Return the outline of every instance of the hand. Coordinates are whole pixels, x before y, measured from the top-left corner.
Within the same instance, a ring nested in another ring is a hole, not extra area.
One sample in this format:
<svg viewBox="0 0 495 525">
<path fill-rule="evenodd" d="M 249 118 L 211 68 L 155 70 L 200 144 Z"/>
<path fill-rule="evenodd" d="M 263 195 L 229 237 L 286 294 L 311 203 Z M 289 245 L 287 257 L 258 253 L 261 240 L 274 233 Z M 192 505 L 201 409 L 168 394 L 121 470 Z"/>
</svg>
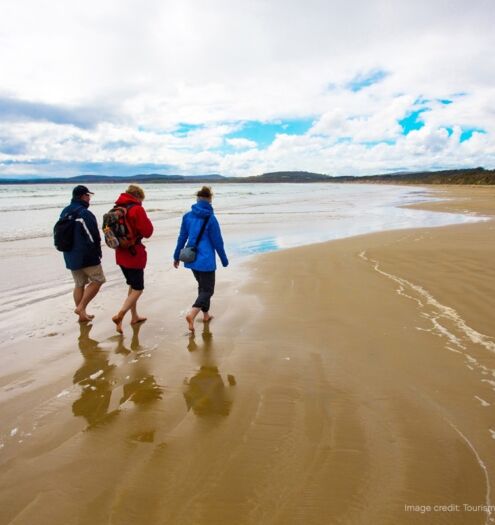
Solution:
<svg viewBox="0 0 495 525">
<path fill-rule="evenodd" d="M 229 261 L 228 260 L 224 262 L 222 262 L 223 267 L 227 267 L 229 265 Z"/>
<path fill-rule="evenodd" d="M 174 260 L 173 265 L 176 269 L 179 268 L 180 262 L 179 260 Z"/>
</svg>

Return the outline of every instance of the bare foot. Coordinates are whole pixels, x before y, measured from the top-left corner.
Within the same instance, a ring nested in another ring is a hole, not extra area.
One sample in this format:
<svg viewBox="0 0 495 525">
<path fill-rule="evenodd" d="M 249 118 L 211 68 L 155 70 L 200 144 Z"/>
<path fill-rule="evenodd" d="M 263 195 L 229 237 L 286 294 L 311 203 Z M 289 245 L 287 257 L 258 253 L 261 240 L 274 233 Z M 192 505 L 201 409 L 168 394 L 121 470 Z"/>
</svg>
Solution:
<svg viewBox="0 0 495 525">
<path fill-rule="evenodd" d="M 205 313 L 203 317 L 203 322 L 206 323 L 210 321 L 215 317 L 211 315 L 210 315 L 206 313 Z"/>
<path fill-rule="evenodd" d="M 78 315 L 79 319 L 78 320 L 79 323 L 86 323 L 91 321 L 94 317 L 93 315 L 89 315 L 83 310 L 79 310 L 77 307 L 74 311 L 75 314 Z"/>
<path fill-rule="evenodd" d="M 120 333 L 121 334 L 123 334 L 123 330 L 122 326 L 123 316 L 116 314 L 118 315 L 113 316 L 112 319 L 116 326 L 116 331 Z"/>
<path fill-rule="evenodd" d="M 193 332 L 195 331 L 194 326 L 194 319 L 192 316 L 188 315 L 187 314 L 186 318 L 185 318 L 188 324 L 188 327 L 191 332 Z"/>
<path fill-rule="evenodd" d="M 139 323 L 143 323 L 148 319 L 144 317 L 138 317 L 136 318 L 131 320 L 130 324 L 132 325 L 141 324 Z"/>
</svg>

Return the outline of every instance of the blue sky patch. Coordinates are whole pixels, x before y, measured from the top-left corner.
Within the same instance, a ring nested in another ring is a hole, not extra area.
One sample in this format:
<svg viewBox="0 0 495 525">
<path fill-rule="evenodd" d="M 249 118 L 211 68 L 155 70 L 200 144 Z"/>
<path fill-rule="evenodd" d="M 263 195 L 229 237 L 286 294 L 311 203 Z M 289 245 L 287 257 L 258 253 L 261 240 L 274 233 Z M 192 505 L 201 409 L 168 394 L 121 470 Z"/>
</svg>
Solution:
<svg viewBox="0 0 495 525">
<path fill-rule="evenodd" d="M 181 123 L 180 122 L 174 131 L 174 135 L 180 136 L 184 136 L 188 134 L 189 132 L 194 131 L 205 127 L 201 124 Z"/>
<path fill-rule="evenodd" d="M 425 126 L 424 121 L 420 117 L 423 112 L 428 111 L 428 109 L 422 109 L 416 110 L 410 113 L 404 118 L 398 121 L 399 124 L 403 129 L 402 133 L 405 135 L 414 130 L 418 130 Z"/>
<path fill-rule="evenodd" d="M 396 144 L 396 140 L 392 139 L 388 139 L 384 140 L 368 141 L 360 142 L 360 144 L 365 146 L 368 147 L 372 147 L 376 146 L 380 144 L 390 145 L 391 146 Z"/>
<path fill-rule="evenodd" d="M 346 86 L 349 89 L 354 92 L 357 92 L 381 81 L 388 76 L 387 72 L 383 70 L 374 70 L 367 73 L 360 74 L 353 78 Z"/>
<path fill-rule="evenodd" d="M 486 131 L 482 129 L 478 128 L 466 128 L 462 130 L 460 137 L 460 141 L 461 143 L 470 139 L 475 132 L 477 133 L 486 134 Z"/>
<path fill-rule="evenodd" d="M 272 122 L 247 121 L 242 124 L 239 130 L 233 132 L 227 135 L 226 138 L 244 138 L 256 142 L 260 148 L 268 147 L 274 140 L 277 134 L 301 135 L 307 132 L 313 124 L 313 119 L 291 119 Z"/>
</svg>

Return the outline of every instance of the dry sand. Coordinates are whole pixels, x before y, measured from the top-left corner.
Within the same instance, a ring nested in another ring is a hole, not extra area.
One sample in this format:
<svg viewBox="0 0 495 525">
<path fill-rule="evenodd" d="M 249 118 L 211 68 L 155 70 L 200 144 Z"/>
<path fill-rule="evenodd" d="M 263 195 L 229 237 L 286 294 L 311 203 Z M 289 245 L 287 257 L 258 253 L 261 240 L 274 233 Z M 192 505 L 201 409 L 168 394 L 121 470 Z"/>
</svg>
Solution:
<svg viewBox="0 0 495 525">
<path fill-rule="evenodd" d="M 495 480 L 494 438 L 495 368 L 495 222 L 491 221 L 443 228 L 384 232 L 264 255 L 238 267 L 218 272 L 218 290 L 213 299 L 215 318 L 205 329 L 198 322 L 196 337 L 188 337 L 178 304 L 185 310 L 195 289 L 189 273 L 164 269 L 149 271 L 141 308 L 150 320 L 134 331 L 126 324 L 124 338 L 114 334 L 110 319 L 125 290 L 111 286 L 98 299 L 93 327 L 65 321 L 53 335 L 15 341 L 3 352 L 5 363 L 1 376 L 0 524 L 185 524 L 482 524 L 495 516 L 482 507 L 493 504 Z M 440 188 L 454 200 L 428 204 L 427 208 L 494 215 L 495 190 L 490 188 Z M 407 510 L 406 505 L 431 506 L 423 509 Z"/>
</svg>

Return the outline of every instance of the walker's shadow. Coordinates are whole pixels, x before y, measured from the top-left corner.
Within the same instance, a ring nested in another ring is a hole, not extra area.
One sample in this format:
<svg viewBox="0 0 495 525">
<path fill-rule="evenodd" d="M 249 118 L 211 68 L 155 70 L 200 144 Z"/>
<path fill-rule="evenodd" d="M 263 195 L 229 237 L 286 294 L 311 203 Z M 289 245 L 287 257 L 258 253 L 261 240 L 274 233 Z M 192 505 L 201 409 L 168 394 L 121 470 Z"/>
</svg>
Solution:
<svg viewBox="0 0 495 525">
<path fill-rule="evenodd" d="M 188 410 L 192 409 L 195 414 L 200 417 L 219 416 L 227 416 L 230 412 L 233 401 L 230 391 L 226 387 L 213 357 L 214 350 L 213 337 L 209 329 L 209 325 L 206 323 L 204 329 L 201 335 L 202 339 L 202 345 L 198 346 L 196 342 L 194 333 L 190 335 L 187 347 L 189 352 L 199 352 L 200 364 L 199 370 L 191 379 L 185 378 L 184 383 L 185 387 L 184 392 L 184 396 Z M 235 379 L 233 375 L 227 375 L 229 386 L 236 385 Z"/>
</svg>

